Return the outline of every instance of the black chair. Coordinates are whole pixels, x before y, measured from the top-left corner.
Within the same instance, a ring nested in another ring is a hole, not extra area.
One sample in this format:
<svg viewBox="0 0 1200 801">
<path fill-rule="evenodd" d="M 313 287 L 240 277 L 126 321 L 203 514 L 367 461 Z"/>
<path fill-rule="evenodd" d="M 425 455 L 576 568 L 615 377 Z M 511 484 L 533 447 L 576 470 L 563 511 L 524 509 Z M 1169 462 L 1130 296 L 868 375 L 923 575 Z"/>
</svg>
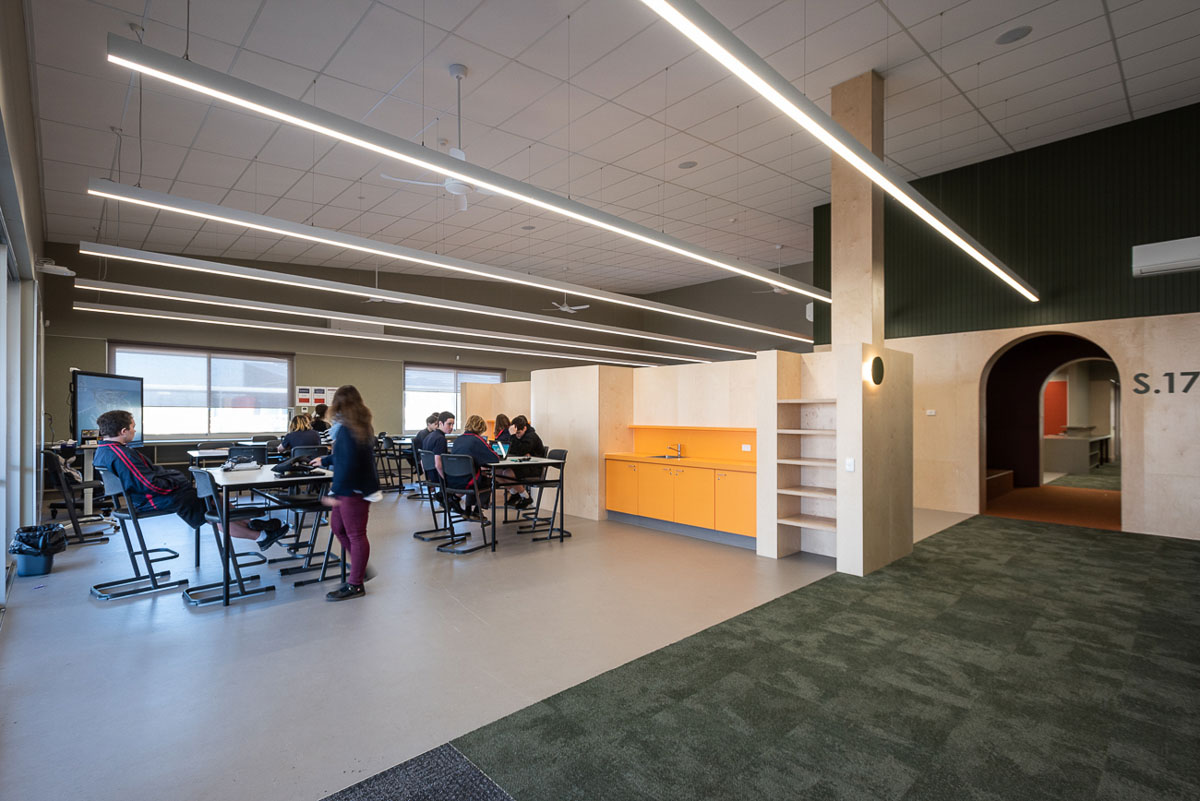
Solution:
<svg viewBox="0 0 1200 801">
<path fill-rule="evenodd" d="M 329 567 L 340 567 L 343 581 L 345 572 L 343 552 L 340 558 L 332 555 L 332 533 L 324 551 L 324 558 L 319 562 L 315 562 L 320 527 L 328 521 L 328 508 L 322 504 L 323 484 L 316 483 L 309 485 L 299 485 L 290 488 L 288 493 L 273 496 L 277 501 L 295 515 L 294 523 L 295 539 L 285 546 L 292 555 L 267 560 L 271 564 L 298 559 L 302 560 L 300 564 L 281 569 L 281 576 L 295 575 L 320 570 L 320 578 L 296 582 L 295 587 L 335 577 L 327 575 Z M 328 449 L 323 446 L 296 446 L 290 454 L 294 457 L 300 457 L 307 462 L 314 458 L 327 455 Z M 314 515 L 307 540 L 301 540 L 309 514 Z"/>
<path fill-rule="evenodd" d="M 450 509 L 443 479 L 436 469 L 435 456 L 431 451 L 419 450 L 418 455 L 422 470 L 421 484 L 423 501 L 428 501 L 434 528 L 414 532 L 412 537 L 424 541 L 432 541 L 454 538 L 454 524 L 464 519 Z M 435 500 L 441 500 L 442 509 L 438 509 Z"/>
<path fill-rule="evenodd" d="M 116 521 L 106 520 L 97 514 L 87 517 L 81 516 L 83 491 L 87 489 L 103 490 L 103 481 L 75 482 L 63 467 L 61 459 L 55 451 L 47 449 L 42 451 L 44 464 L 48 469 L 54 484 L 62 493 L 63 501 L 50 503 L 51 512 L 57 509 L 66 509 L 72 530 L 67 539 L 69 544 L 83 545 L 105 543 L 109 541 L 109 537 L 97 532 L 84 533 L 80 524 L 103 522 L 115 532 L 117 525 Z"/>
<path fill-rule="evenodd" d="M 214 480 L 207 470 L 192 468 L 190 471 L 195 481 L 197 496 L 205 502 L 207 509 L 205 519 L 210 524 L 216 541 L 218 554 L 223 563 L 226 558 L 223 533 L 220 528 L 221 519 L 218 507 L 218 496 Z M 273 590 L 273 587 L 264 587 L 248 590 L 246 584 L 261 580 L 261 575 L 242 576 L 242 568 L 262 565 L 268 561 L 261 553 L 235 551 L 230 554 L 229 565 L 230 574 L 238 586 L 237 592 L 230 592 L 230 598 L 261 594 Z M 223 602 L 224 580 L 185 589 L 182 595 L 190 605 L 202 605 Z M 245 519 L 256 516 L 256 511 L 230 510 L 229 521 Z M 203 595 L 214 590 L 223 590 L 215 594 Z"/>
<path fill-rule="evenodd" d="M 546 537 L 535 537 L 532 541 L 546 541 L 556 538 L 552 535 L 557 531 L 559 540 L 572 536 L 570 532 L 566 531 L 560 519 L 564 511 L 560 505 L 563 504 L 563 484 L 567 449 L 552 449 L 547 452 L 547 459 L 563 460 L 561 465 L 547 465 L 540 478 L 524 480 L 526 487 L 537 490 L 532 511 L 522 514 L 530 523 L 517 528 L 519 532 L 526 533 L 548 532 Z M 549 516 L 543 517 L 539 516 L 543 493 L 547 489 L 555 490 L 554 502 Z M 550 471 L 555 471 L 555 475 L 550 475 Z M 554 524 L 559 519 L 559 526 Z"/>
<path fill-rule="evenodd" d="M 133 577 L 96 584 L 91 589 L 91 593 L 102 601 L 156 592 L 161 590 L 188 586 L 188 579 L 169 582 L 161 581 L 170 577 L 170 571 L 155 571 L 154 564 L 179 557 L 179 552 L 169 548 L 148 548 L 140 524 L 141 519 L 173 514 L 173 511 L 138 511 L 132 503 L 119 477 L 110 471 L 100 470 L 105 493 L 114 501 L 114 516 L 119 522 L 134 573 Z M 195 532 L 197 554 L 197 565 L 199 560 L 199 528 Z M 136 549 L 129 532 L 131 524 L 137 539 Z M 129 589 L 111 593 L 111 588 L 131 586 Z"/>
<path fill-rule="evenodd" d="M 394 439 L 388 436 L 381 436 L 376 442 L 375 453 L 377 473 L 380 481 L 380 489 L 386 492 L 403 490 L 401 467 L 401 455 L 398 447 Z"/>
<path fill-rule="evenodd" d="M 478 473 L 474 460 L 469 454 L 441 454 L 442 472 L 443 479 L 441 485 L 444 498 L 456 497 L 473 499 L 474 507 L 477 511 L 481 528 L 482 542 L 468 547 L 459 545 L 464 539 L 470 537 L 469 533 L 459 535 L 454 528 L 454 523 L 458 521 L 451 522 L 449 541 L 436 547 L 439 552 L 462 554 L 470 553 L 489 546 L 495 551 L 495 532 L 488 540 L 488 529 L 492 524 L 484 514 L 478 481 L 472 481 Z M 461 488 L 450 486 L 449 481 L 456 483 L 470 483 L 467 487 Z M 459 517 L 459 522 L 467 519 Z"/>
</svg>

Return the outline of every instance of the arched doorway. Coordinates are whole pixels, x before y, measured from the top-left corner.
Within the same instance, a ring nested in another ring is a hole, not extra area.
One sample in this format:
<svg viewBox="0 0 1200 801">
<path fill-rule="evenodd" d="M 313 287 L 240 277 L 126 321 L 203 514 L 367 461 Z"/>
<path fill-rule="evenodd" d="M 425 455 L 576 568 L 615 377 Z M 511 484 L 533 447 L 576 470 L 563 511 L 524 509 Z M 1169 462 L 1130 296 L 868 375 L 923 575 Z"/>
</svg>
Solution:
<svg viewBox="0 0 1200 801">
<path fill-rule="evenodd" d="M 983 450 L 981 513 L 1003 517 L 1120 530 L 1120 473 L 1115 461 L 1119 452 L 1119 427 L 1114 425 L 1114 404 L 1118 403 L 1119 374 L 1113 361 L 1101 347 L 1086 339 L 1070 334 L 1046 333 L 1019 340 L 996 353 L 982 378 L 981 442 Z M 1095 403 L 1090 397 L 1092 385 L 1096 387 Z"/>
</svg>

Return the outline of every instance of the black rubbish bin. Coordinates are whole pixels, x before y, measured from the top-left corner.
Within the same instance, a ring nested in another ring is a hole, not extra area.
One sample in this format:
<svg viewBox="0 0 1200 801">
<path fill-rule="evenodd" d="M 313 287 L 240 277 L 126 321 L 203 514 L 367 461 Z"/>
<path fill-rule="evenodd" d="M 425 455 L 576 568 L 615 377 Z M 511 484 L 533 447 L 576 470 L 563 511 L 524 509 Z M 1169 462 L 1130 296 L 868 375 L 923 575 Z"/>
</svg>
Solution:
<svg viewBox="0 0 1200 801">
<path fill-rule="evenodd" d="M 48 574 L 52 568 L 54 554 L 65 550 L 67 539 L 63 524 L 54 523 L 43 525 L 22 527 L 17 529 L 7 551 L 17 556 L 17 575 L 22 577 Z"/>
</svg>

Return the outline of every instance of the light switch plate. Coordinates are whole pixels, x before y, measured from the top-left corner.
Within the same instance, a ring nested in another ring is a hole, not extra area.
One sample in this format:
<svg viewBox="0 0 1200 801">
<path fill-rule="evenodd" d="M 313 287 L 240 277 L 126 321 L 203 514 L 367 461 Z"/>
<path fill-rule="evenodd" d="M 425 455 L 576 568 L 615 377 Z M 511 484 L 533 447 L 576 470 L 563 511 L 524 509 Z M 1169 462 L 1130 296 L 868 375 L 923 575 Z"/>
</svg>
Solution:
<svg viewBox="0 0 1200 801">
<path fill-rule="evenodd" d="M 745 443 L 741 445 L 742 452 L 748 452 L 752 451 L 752 445 L 748 443 Z"/>
<path fill-rule="evenodd" d="M 937 413 L 935 409 L 926 409 L 925 412 L 926 416 L 936 416 Z"/>
<path fill-rule="evenodd" d="M 846 472 L 855 472 L 855 460 L 853 457 L 845 458 L 845 468 Z"/>
</svg>

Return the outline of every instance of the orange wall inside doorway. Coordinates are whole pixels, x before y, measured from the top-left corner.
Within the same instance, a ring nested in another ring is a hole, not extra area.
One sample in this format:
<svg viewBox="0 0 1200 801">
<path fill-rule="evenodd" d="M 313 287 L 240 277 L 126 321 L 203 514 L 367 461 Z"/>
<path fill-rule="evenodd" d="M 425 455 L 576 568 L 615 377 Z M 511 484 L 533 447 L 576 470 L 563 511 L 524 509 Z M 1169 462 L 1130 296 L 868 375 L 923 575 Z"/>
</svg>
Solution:
<svg viewBox="0 0 1200 801">
<path fill-rule="evenodd" d="M 1067 424 L 1067 381 L 1048 381 L 1045 387 L 1044 396 L 1044 435 L 1059 435 Z"/>
</svg>

